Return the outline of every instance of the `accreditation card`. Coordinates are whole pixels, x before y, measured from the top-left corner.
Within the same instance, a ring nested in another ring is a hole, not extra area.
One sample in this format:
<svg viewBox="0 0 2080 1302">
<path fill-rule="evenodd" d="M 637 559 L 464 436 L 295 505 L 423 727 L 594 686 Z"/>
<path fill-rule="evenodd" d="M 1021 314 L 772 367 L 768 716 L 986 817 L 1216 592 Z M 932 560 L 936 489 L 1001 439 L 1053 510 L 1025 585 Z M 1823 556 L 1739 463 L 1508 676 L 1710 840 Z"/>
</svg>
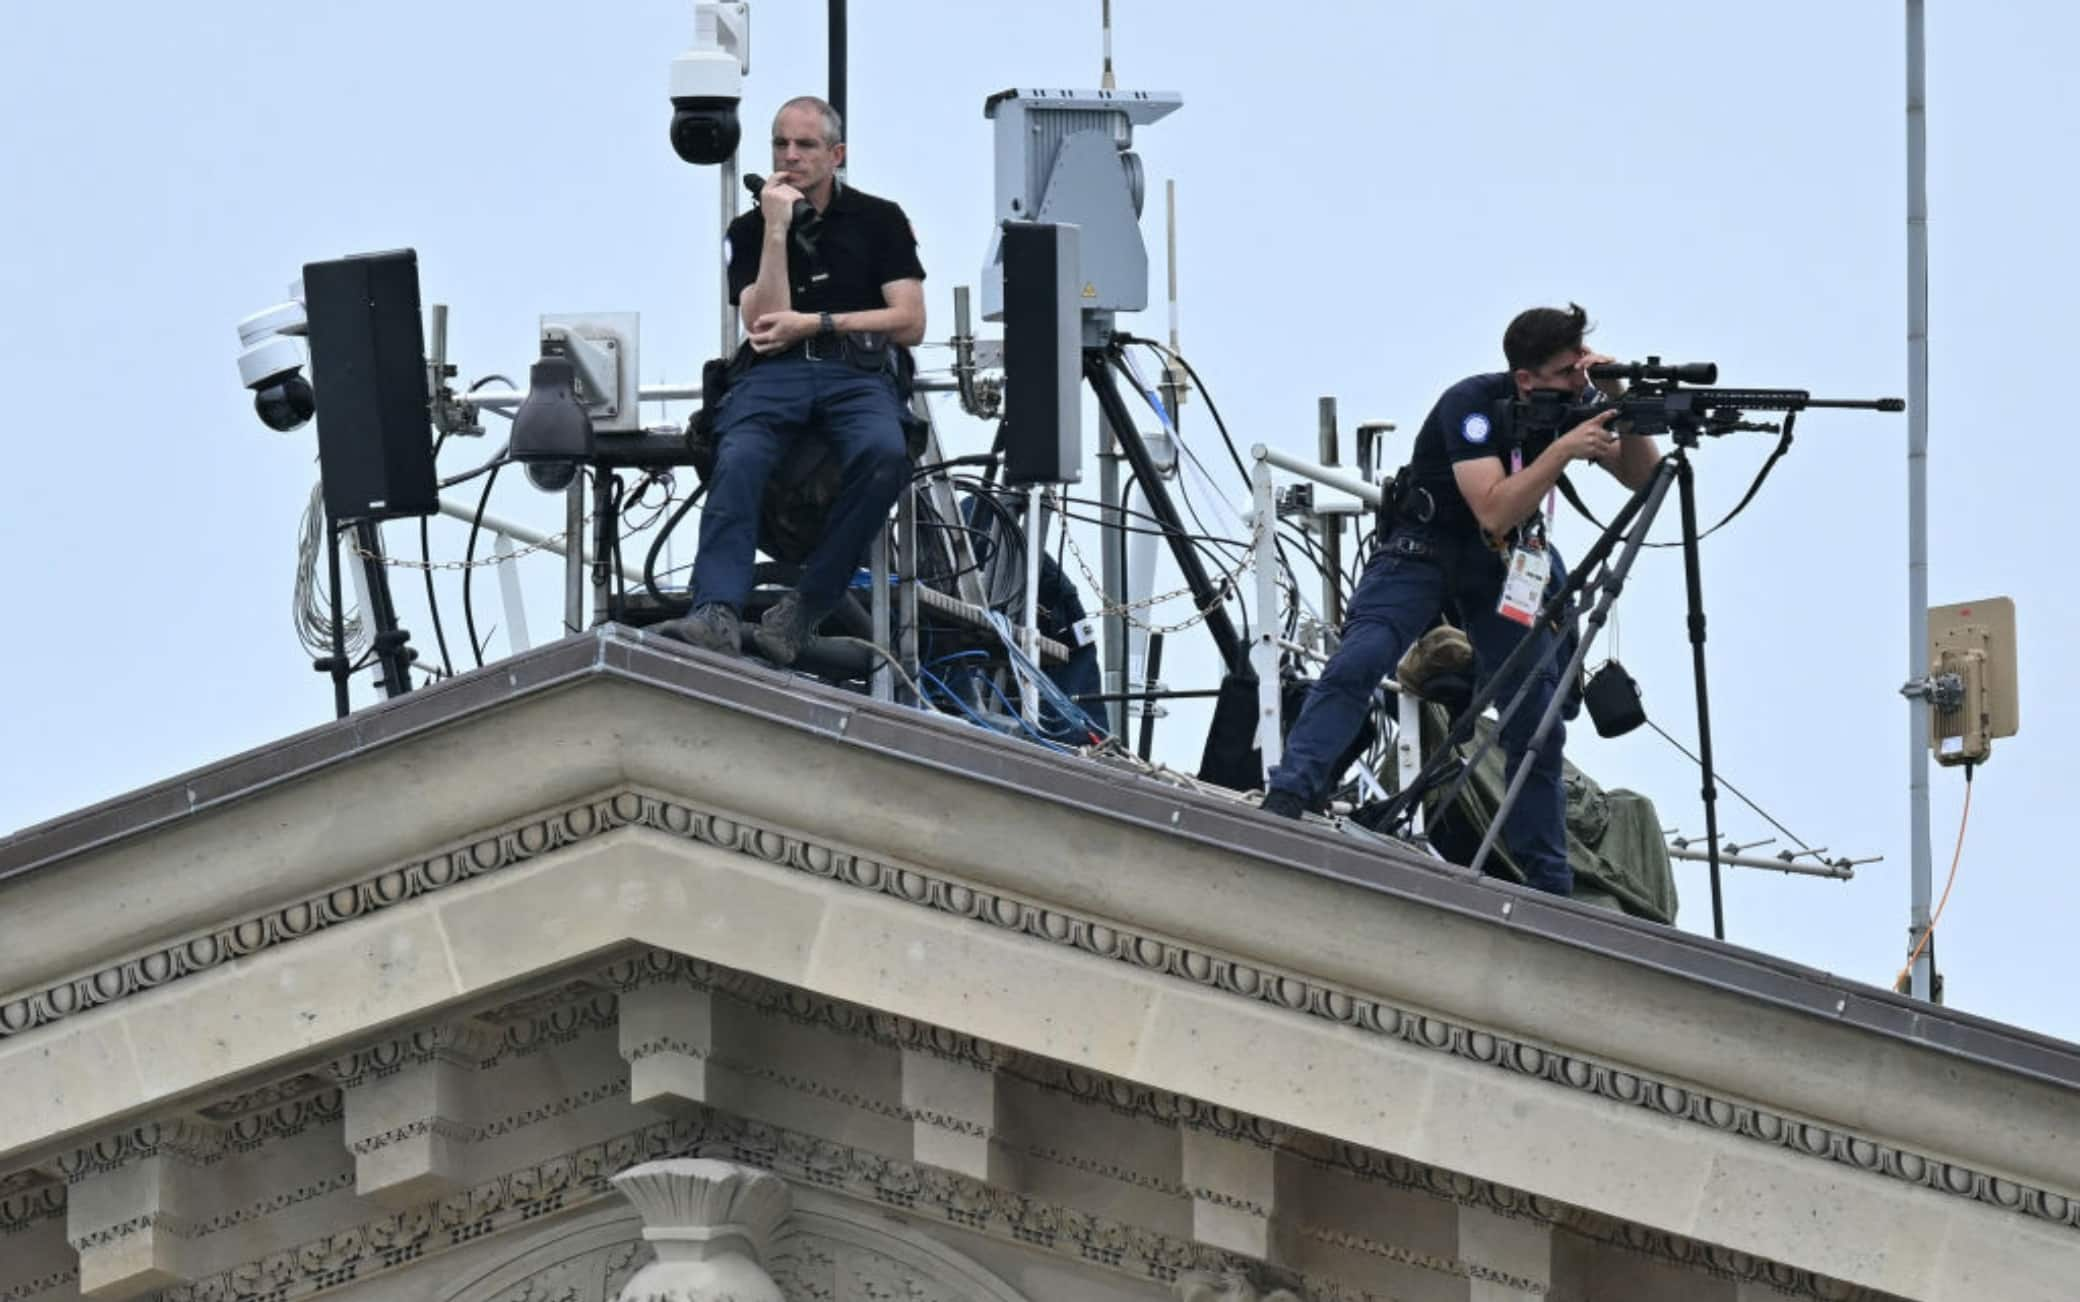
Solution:
<svg viewBox="0 0 2080 1302">
<path fill-rule="evenodd" d="M 1508 558 L 1505 576 L 1497 609 L 1500 614 L 1527 628 L 1534 623 L 1542 601 L 1551 569 L 1550 553 L 1541 545 L 1533 546 L 1521 544 L 1513 548 Z"/>
</svg>

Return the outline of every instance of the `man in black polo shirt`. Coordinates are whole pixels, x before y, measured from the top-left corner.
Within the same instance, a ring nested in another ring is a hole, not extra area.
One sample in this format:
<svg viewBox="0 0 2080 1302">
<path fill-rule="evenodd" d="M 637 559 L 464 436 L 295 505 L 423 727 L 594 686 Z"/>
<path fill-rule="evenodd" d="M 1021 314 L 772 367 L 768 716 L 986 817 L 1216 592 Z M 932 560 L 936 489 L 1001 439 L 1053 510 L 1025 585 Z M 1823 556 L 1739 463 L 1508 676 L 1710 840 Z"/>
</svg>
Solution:
<svg viewBox="0 0 2080 1302">
<path fill-rule="evenodd" d="M 1529 567 L 1528 602 L 1533 606 L 1564 579 L 1564 568 L 1544 535 L 1551 494 L 1569 462 L 1592 460 L 1634 489 L 1649 480 L 1660 455 L 1652 438 L 1612 432 L 1615 407 L 1557 436 L 1536 436 L 1517 448 L 1504 448 L 1495 419 L 1496 403 L 1541 389 L 1588 393 L 1588 366 L 1610 360 L 1585 348 L 1586 312 L 1572 304 L 1568 309 L 1534 308 L 1515 317 L 1502 340 L 1510 371 L 1472 376 L 1449 387 L 1422 424 L 1401 482 L 1408 484 L 1392 533 L 1379 542 L 1351 601 L 1338 650 L 1310 692 L 1269 781 L 1263 809 L 1290 817 L 1320 802 L 1340 774 L 1330 771 L 1362 727 L 1373 690 L 1442 611 L 1450 607 L 1474 646 L 1477 677 L 1486 680 L 1527 635 L 1543 644 L 1530 669 L 1535 689 L 1501 732 L 1509 773 L 1513 776 L 1557 683 L 1561 666 L 1550 631 L 1527 629 L 1526 591 L 1504 592 L 1507 569 Z M 1572 877 L 1566 854 L 1560 730 L 1539 753 L 1536 769 L 1505 824 L 1503 842 L 1531 885 L 1556 894 L 1570 894 Z M 1520 684 L 1503 685 L 1505 702 Z"/>
<path fill-rule="evenodd" d="M 826 101 L 805 95 L 783 105 L 773 122 L 773 167 L 756 207 L 728 227 L 728 284 L 748 336 L 738 375 L 716 411 L 716 461 L 708 482 L 693 577 L 693 609 L 688 617 L 660 626 L 660 631 L 700 647 L 733 655 L 739 650 L 742 606 L 751 589 L 761 503 L 767 481 L 793 438 L 824 437 L 831 442 L 844 479 L 821 540 L 806 560 L 797 588 L 769 609 L 753 633 L 753 642 L 768 659 L 787 665 L 845 592 L 861 558 L 910 474 L 890 345 L 913 346 L 924 337 L 923 271 L 910 224 L 898 205 L 840 184 L 835 174 L 845 155 L 840 118 Z M 803 199 L 814 211 L 797 221 L 794 214 Z"/>
</svg>

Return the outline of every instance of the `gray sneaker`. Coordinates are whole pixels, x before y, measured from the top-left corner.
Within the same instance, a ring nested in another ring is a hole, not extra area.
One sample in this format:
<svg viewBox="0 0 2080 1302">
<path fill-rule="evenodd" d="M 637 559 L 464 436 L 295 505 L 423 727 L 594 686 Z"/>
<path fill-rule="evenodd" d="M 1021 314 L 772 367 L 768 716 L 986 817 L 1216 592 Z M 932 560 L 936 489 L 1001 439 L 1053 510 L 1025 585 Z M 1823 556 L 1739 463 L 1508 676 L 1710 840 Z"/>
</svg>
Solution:
<svg viewBox="0 0 2080 1302">
<path fill-rule="evenodd" d="M 797 659 L 806 645 L 815 639 L 814 629 L 821 621 L 820 617 L 811 617 L 805 609 L 798 592 L 789 591 L 768 609 L 752 632 L 752 643 L 759 653 L 777 666 L 790 666 Z"/>
<path fill-rule="evenodd" d="M 702 605 L 686 617 L 661 623 L 655 627 L 657 632 L 695 647 L 730 656 L 741 655 L 741 622 L 737 611 L 727 604 L 715 602 Z"/>
</svg>

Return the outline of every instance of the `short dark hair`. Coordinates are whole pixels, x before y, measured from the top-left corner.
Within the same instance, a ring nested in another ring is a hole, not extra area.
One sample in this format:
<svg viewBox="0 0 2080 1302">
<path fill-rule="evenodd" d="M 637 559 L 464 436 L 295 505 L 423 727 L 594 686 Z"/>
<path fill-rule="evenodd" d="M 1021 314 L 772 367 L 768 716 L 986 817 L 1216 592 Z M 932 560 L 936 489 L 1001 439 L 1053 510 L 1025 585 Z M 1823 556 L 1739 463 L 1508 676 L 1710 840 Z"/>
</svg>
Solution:
<svg viewBox="0 0 2080 1302">
<path fill-rule="evenodd" d="M 1585 335 L 1591 328 L 1585 309 L 1571 302 L 1566 309 L 1543 307 L 1529 309 L 1517 315 L 1508 326 L 1503 337 L 1503 350 L 1511 369 L 1535 370 L 1561 352 L 1580 348 Z"/>
<path fill-rule="evenodd" d="M 842 119 L 834 107 L 824 99 L 811 95 L 801 95 L 788 100 L 775 112 L 774 125 L 777 132 L 779 116 L 792 109 L 806 109 L 814 111 L 821 115 L 825 124 L 824 142 L 827 147 L 843 143 L 844 139 Z"/>
</svg>

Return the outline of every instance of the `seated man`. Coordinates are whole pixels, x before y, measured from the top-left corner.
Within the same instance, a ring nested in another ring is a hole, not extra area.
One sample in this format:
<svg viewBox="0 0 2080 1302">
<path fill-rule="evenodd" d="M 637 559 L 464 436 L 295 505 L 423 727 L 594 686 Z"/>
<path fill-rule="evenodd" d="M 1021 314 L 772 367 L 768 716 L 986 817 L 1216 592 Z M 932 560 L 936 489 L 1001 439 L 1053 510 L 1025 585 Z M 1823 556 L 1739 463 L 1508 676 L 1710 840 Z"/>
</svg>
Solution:
<svg viewBox="0 0 2080 1302">
<path fill-rule="evenodd" d="M 797 587 L 766 612 L 752 638 L 760 653 L 781 666 L 792 663 L 819 623 L 840 602 L 865 550 L 907 482 L 909 469 L 891 344 L 916 345 L 925 335 L 922 271 L 911 226 L 898 205 L 840 184 L 835 173 L 845 156 L 841 121 L 828 103 L 806 95 L 783 104 L 773 123 L 773 168 L 755 209 L 732 222 L 727 233 L 729 286 L 749 338 L 734 380 L 715 414 L 716 458 L 704 505 L 688 616 L 659 626 L 659 631 L 698 647 L 733 655 L 739 651 L 742 608 L 752 585 L 761 505 L 767 481 L 793 439 L 828 438 L 842 468 L 843 486 L 819 543 L 807 558 Z M 815 212 L 796 225 L 794 210 L 804 198 Z"/>
<path fill-rule="evenodd" d="M 1533 692 L 1501 730 L 1509 776 L 1515 774 L 1559 678 L 1561 657 L 1551 630 L 1527 628 L 1519 606 L 1503 607 L 1504 580 L 1512 567 L 1547 576 L 1546 593 L 1563 580 L 1565 570 L 1547 543 L 1543 506 L 1569 463 L 1586 460 L 1601 465 L 1631 489 L 1649 481 L 1660 458 L 1653 438 L 1611 430 L 1615 405 L 1560 435 L 1534 435 L 1521 447 L 1503 447 L 1492 414 L 1497 402 L 1545 389 L 1587 395 L 1589 365 L 1610 360 L 1585 348 L 1586 312 L 1571 303 L 1567 309 L 1533 308 L 1518 315 L 1504 332 L 1503 351 L 1511 370 L 1468 377 L 1449 388 L 1429 413 L 1415 440 L 1394 527 L 1377 545 L 1351 600 L 1339 648 L 1312 689 L 1286 740 L 1282 761 L 1269 775 L 1263 809 L 1291 818 L 1324 799 L 1338 774 L 1330 770 L 1363 725 L 1373 691 L 1447 604 L 1456 606 L 1473 648 L 1477 681 L 1488 679 L 1526 636 L 1543 644 L 1528 670 Z M 1504 843 L 1532 886 L 1554 894 L 1570 894 L 1572 875 L 1565 846 L 1562 729 L 1556 729 L 1504 825 Z M 1500 700 L 1507 701 L 1521 683 L 1504 683 Z"/>
</svg>

